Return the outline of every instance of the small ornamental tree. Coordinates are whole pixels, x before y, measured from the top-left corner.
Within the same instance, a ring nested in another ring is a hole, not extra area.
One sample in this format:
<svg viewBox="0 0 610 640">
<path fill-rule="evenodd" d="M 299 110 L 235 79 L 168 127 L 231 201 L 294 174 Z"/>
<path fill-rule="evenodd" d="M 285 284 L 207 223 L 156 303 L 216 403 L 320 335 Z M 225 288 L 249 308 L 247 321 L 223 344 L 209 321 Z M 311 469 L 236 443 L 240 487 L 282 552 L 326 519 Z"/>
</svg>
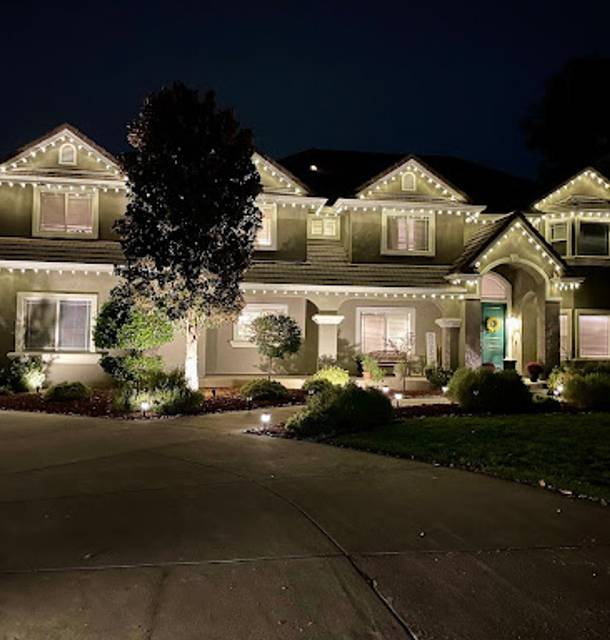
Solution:
<svg viewBox="0 0 610 640">
<path fill-rule="evenodd" d="M 261 222 L 261 214 L 254 201 L 261 190 L 259 176 L 252 161 L 253 149 L 251 132 L 240 127 L 231 111 L 219 109 L 212 91 L 200 96 L 198 92 L 177 83 L 147 97 L 137 118 L 130 125 L 128 138 L 133 150 L 122 157 L 122 165 L 127 175 L 130 198 L 126 213 L 117 225 L 127 262 L 123 275 L 134 289 L 167 313 L 170 318 L 181 323 L 186 334 L 185 375 L 190 389 L 198 388 L 197 346 L 201 328 L 235 319 L 244 303 L 239 284 L 252 259 L 256 234 Z"/>
<path fill-rule="evenodd" d="M 251 341 L 255 343 L 261 356 L 268 358 L 268 364 L 267 373 L 270 380 L 273 369 L 273 360 L 282 358 L 289 354 L 297 353 L 301 345 L 301 331 L 297 323 L 290 316 L 282 314 L 265 314 L 254 319 L 250 326 L 251 332 Z"/>
</svg>

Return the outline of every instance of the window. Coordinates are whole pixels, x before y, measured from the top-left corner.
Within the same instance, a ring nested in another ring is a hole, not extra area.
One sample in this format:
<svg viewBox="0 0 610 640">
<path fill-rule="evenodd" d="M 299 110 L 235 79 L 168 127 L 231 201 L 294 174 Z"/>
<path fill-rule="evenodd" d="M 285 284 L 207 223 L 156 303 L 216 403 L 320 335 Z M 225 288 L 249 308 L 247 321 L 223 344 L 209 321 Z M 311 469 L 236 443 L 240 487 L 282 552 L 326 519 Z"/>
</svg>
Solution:
<svg viewBox="0 0 610 640">
<path fill-rule="evenodd" d="M 287 315 L 288 311 L 287 305 L 259 303 L 261 304 L 246 304 L 233 328 L 233 346 L 256 346 L 250 341 L 251 333 L 250 325 L 256 318 L 262 315 L 281 314 Z"/>
<path fill-rule="evenodd" d="M 568 247 L 569 239 L 568 241 L 569 228 L 566 222 L 560 223 L 551 223 L 549 226 L 549 232 L 548 236 L 550 243 L 553 247 L 560 255 L 564 256 L 568 254 Z"/>
<path fill-rule="evenodd" d="M 579 327 L 579 356 L 583 358 L 606 358 L 610 357 L 610 316 L 604 315 L 579 315 L 578 321 Z"/>
<path fill-rule="evenodd" d="M 409 308 L 359 308 L 357 312 L 357 340 L 360 344 L 363 354 L 377 351 L 387 351 L 404 350 L 412 345 L 414 334 L 414 310 Z"/>
<path fill-rule="evenodd" d="M 259 250 L 275 250 L 276 246 L 277 208 L 275 204 L 264 204 L 259 207 L 262 213 L 262 227 L 258 230 L 255 242 L 255 248 Z"/>
<path fill-rule="evenodd" d="M 314 238 L 323 238 L 338 239 L 340 226 L 339 219 L 335 217 L 329 217 L 313 216 L 309 218 L 309 237 Z"/>
<path fill-rule="evenodd" d="M 77 154 L 76 147 L 72 144 L 67 143 L 62 145 L 59 149 L 59 164 L 64 165 L 77 165 Z"/>
<path fill-rule="evenodd" d="M 570 349 L 569 319 L 567 314 L 560 314 L 559 318 L 560 326 L 560 360 L 563 361 L 571 358 Z"/>
<path fill-rule="evenodd" d="M 19 299 L 18 314 L 18 322 L 21 326 L 22 330 L 18 337 L 17 351 L 34 351 L 71 352 L 94 351 L 91 335 L 92 321 L 96 301 L 95 296 L 83 296 L 79 294 L 18 294 Z"/>
<path fill-rule="evenodd" d="M 608 225 L 603 223 L 599 223 L 581 222 L 579 226 L 578 254 L 584 256 L 608 256 Z"/>
<path fill-rule="evenodd" d="M 97 235 L 97 218 L 98 202 L 97 193 L 86 193 L 46 191 L 37 189 L 34 196 L 33 231 L 34 235 L 54 236 L 79 235 L 91 237 Z"/>
<path fill-rule="evenodd" d="M 401 187 L 402 191 L 413 192 L 416 190 L 416 178 L 414 173 L 410 172 L 404 172 L 401 177 Z"/>
<path fill-rule="evenodd" d="M 434 218 L 432 213 L 412 214 L 397 214 L 384 211 L 382 221 L 382 253 L 390 254 L 434 255 Z"/>
</svg>

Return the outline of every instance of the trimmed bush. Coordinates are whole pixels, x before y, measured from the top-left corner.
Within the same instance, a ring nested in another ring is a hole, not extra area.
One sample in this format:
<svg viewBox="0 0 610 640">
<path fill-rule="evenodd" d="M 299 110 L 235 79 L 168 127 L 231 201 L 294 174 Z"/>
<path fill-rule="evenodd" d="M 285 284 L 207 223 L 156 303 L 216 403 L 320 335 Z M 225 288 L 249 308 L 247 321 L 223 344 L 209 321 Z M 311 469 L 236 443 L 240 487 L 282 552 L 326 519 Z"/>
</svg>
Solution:
<svg viewBox="0 0 610 640">
<path fill-rule="evenodd" d="M 598 372 L 583 375 L 578 373 L 570 375 L 566 380 L 564 390 L 564 399 L 582 409 L 589 410 L 606 410 L 610 409 L 610 374 Z"/>
<path fill-rule="evenodd" d="M 383 370 L 379 364 L 378 360 L 370 355 L 366 354 L 361 357 L 361 364 L 363 373 L 368 375 L 372 381 L 377 383 L 382 381 L 385 376 L 385 374 Z"/>
<path fill-rule="evenodd" d="M 426 378 L 435 389 L 440 389 L 443 387 L 448 386 L 449 382 L 454 374 L 453 370 L 440 367 L 427 367 L 424 372 Z"/>
<path fill-rule="evenodd" d="M 0 372 L 0 386 L 6 387 L 14 392 L 25 392 L 38 390 L 44 385 L 46 377 L 46 366 L 43 362 L 41 356 L 22 356 L 12 359 Z"/>
<path fill-rule="evenodd" d="M 344 387 L 334 387 L 311 397 L 306 408 L 297 414 L 293 415 L 286 423 L 286 429 L 302 437 L 318 437 L 350 432 L 365 431 L 387 423 L 393 419 L 393 410 L 390 401 L 386 395 L 374 388 L 363 389 L 350 382 Z"/>
<path fill-rule="evenodd" d="M 118 356 L 113 356 L 107 355 L 101 358 L 100 365 L 104 371 L 112 377 L 117 384 L 135 386 L 137 390 L 147 387 L 162 371 L 163 364 L 160 356 L 146 356 L 139 352 L 135 352 L 128 355 Z"/>
<path fill-rule="evenodd" d="M 526 367 L 528 372 L 529 377 L 532 382 L 536 382 L 544 371 L 544 367 L 541 363 L 537 362 L 529 362 Z"/>
<path fill-rule="evenodd" d="M 89 399 L 91 395 L 91 389 L 80 382 L 65 382 L 52 386 L 46 391 L 45 396 L 46 399 L 52 401 L 61 401 L 84 400 Z"/>
<path fill-rule="evenodd" d="M 330 384 L 338 386 L 345 386 L 349 381 L 349 372 L 341 367 L 334 365 L 330 365 L 319 369 L 316 373 L 311 376 L 310 380 L 324 380 L 329 382 Z"/>
<path fill-rule="evenodd" d="M 193 391 L 187 386 L 183 371 L 179 368 L 168 373 L 159 372 L 151 382 L 148 388 L 138 391 L 126 385 L 121 387 L 115 399 L 115 406 L 122 411 L 140 411 L 142 403 L 146 402 L 149 406 L 146 412 L 162 415 L 170 415 L 196 413 L 201 407 L 204 397 L 197 391 Z"/>
<path fill-rule="evenodd" d="M 241 395 L 247 398 L 252 398 L 252 400 L 284 400 L 288 395 L 288 390 L 280 382 L 264 379 L 255 379 L 243 385 L 240 390 Z"/>
<path fill-rule="evenodd" d="M 462 368 L 457 370 L 448 385 L 448 396 L 462 407 L 465 411 L 502 414 L 519 413 L 530 411 L 532 407 L 532 398 L 528 389 L 517 372 L 510 370 L 502 370 L 495 372 L 486 367 L 476 369 Z"/>
<path fill-rule="evenodd" d="M 318 379 L 310 378 L 306 380 L 302 386 L 302 390 L 309 394 L 315 394 L 325 392 L 333 389 L 334 385 L 325 379 Z"/>
</svg>

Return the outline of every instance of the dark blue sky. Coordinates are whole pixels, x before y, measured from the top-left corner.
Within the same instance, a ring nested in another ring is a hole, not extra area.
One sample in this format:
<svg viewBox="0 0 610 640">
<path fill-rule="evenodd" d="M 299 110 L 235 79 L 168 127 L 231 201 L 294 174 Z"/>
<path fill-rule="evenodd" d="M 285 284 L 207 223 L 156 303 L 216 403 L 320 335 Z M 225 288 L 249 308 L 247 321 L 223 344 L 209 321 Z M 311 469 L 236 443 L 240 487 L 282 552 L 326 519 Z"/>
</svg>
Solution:
<svg viewBox="0 0 610 640">
<path fill-rule="evenodd" d="M 0 155 L 68 120 L 113 152 L 125 148 L 125 128 L 145 94 L 177 78 L 200 88 L 214 87 L 221 102 L 234 107 L 242 123 L 253 128 L 258 147 L 276 157 L 313 146 L 337 148 L 453 154 L 525 175 L 534 173 L 535 160 L 524 146 L 517 121 L 529 103 L 541 93 L 545 79 L 571 57 L 593 53 L 610 55 L 610 1 L 594 1 L 562 7 L 560 2 L 393 2 L 230 2 L 151 2 L 49 3 L 13 2 L 2 7 L 0 33 L 3 50 L 0 137 Z"/>
</svg>

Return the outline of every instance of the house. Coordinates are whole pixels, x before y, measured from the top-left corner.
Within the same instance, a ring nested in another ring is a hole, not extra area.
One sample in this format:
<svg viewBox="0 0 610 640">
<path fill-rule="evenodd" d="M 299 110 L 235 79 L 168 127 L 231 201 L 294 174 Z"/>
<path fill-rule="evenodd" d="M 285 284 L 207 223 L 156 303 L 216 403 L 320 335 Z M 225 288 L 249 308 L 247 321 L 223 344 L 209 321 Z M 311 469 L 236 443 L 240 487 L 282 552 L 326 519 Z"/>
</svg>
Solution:
<svg viewBox="0 0 610 640">
<path fill-rule="evenodd" d="M 610 359 L 610 299 L 606 273 L 610 275 L 610 181 L 596 168 L 588 168 L 540 195 L 531 182 L 455 158 L 316 150 L 312 149 L 277 162 L 257 152 L 254 157 L 263 188 L 258 202 L 263 215 L 254 262 L 243 283 L 246 305 L 237 323 L 208 330 L 200 343 L 199 376 L 201 385 L 236 383 L 260 372 L 258 352 L 248 339 L 250 321 L 260 313 L 288 312 L 299 323 L 305 339 L 301 351 L 282 365 L 284 374 L 301 377 L 315 370 L 319 357 L 353 364 L 355 353 L 372 352 L 389 361 L 397 351 L 408 351 L 416 369 L 435 364 L 453 368 L 491 362 L 500 367 L 513 363 L 520 371 L 533 359 L 552 367 L 562 359 Z M 126 183 L 115 158 L 71 125 L 63 125 L 27 145 L 0 164 L 0 357 L 40 353 L 50 364 L 50 381 L 80 380 L 92 383 L 104 380 L 92 334 L 97 311 L 117 281 L 113 268 L 124 259 L 112 224 L 126 208 Z M 179 336 L 160 351 L 169 367 L 183 363 L 184 338 Z"/>
</svg>

